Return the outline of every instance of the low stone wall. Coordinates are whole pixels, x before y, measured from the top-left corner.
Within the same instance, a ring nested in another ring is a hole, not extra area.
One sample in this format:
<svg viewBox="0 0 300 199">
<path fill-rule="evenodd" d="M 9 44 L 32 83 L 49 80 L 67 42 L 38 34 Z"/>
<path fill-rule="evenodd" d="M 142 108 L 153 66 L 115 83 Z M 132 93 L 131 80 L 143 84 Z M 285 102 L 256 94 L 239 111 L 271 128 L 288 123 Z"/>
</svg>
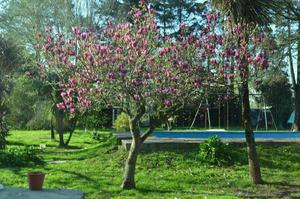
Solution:
<svg viewBox="0 0 300 199">
<path fill-rule="evenodd" d="M 170 138 L 152 138 L 150 137 L 144 142 L 142 146 L 142 150 L 146 151 L 165 150 L 187 149 L 198 148 L 200 143 L 204 142 L 207 139 L 202 139 Z M 300 139 L 256 139 L 256 143 L 262 143 L 270 145 L 276 144 L 280 144 L 280 143 L 284 144 L 296 142 L 300 143 Z M 245 144 L 245 139 L 233 138 L 235 139 L 222 139 L 223 142 L 228 143 Z M 121 140 L 122 147 L 126 150 L 129 150 L 131 145 L 131 139 L 127 139 L 125 140 Z"/>
</svg>

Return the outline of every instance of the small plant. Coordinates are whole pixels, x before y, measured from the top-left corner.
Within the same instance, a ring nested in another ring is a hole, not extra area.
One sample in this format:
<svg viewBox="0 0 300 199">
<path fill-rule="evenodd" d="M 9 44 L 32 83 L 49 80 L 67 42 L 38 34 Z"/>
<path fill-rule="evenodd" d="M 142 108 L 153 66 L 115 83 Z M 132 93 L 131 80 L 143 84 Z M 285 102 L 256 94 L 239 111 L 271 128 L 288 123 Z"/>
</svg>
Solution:
<svg viewBox="0 0 300 199">
<path fill-rule="evenodd" d="M 93 131 L 91 135 L 91 138 L 98 141 L 101 139 L 101 136 L 98 132 L 94 131 Z"/>
<path fill-rule="evenodd" d="M 0 166 L 10 167 L 23 166 L 29 165 L 33 163 L 36 164 L 36 163 L 40 163 L 42 162 L 40 158 L 37 156 L 39 149 L 38 149 L 31 146 L 27 147 L 17 147 L 9 148 L 0 151 Z"/>
<path fill-rule="evenodd" d="M 100 133 L 96 131 L 94 131 L 91 133 L 91 137 L 92 139 L 100 142 L 104 142 L 109 140 L 112 136 L 112 134 L 106 134 Z"/>
<path fill-rule="evenodd" d="M 128 131 L 129 131 L 129 118 L 127 114 L 123 112 L 122 112 L 116 119 L 113 126 L 116 130 L 117 132 Z"/>
<path fill-rule="evenodd" d="M 199 156 L 202 161 L 212 165 L 222 166 L 223 165 L 227 165 L 231 163 L 232 163 L 232 156 L 230 152 L 230 148 L 229 145 L 222 142 L 221 139 L 216 136 L 212 136 L 214 137 L 209 137 L 206 141 L 200 144 Z"/>
</svg>

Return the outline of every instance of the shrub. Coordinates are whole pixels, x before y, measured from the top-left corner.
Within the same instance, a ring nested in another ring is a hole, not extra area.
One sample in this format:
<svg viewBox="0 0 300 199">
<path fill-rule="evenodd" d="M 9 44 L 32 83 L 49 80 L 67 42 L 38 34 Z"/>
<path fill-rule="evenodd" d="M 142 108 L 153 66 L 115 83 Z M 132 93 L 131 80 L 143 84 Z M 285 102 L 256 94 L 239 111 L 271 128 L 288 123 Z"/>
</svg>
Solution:
<svg viewBox="0 0 300 199">
<path fill-rule="evenodd" d="M 4 167 L 9 167 L 24 166 L 33 164 L 42 163 L 42 161 L 37 155 L 39 150 L 31 146 L 29 147 L 17 147 L 9 148 L 0 151 L 0 165 Z"/>
<path fill-rule="evenodd" d="M 108 140 L 112 137 L 112 134 L 104 134 L 94 131 L 91 133 L 91 137 L 92 139 L 100 142 L 104 142 Z"/>
<path fill-rule="evenodd" d="M 93 131 L 91 135 L 91 138 L 98 141 L 102 138 L 101 137 L 100 133 L 98 133 L 95 131 Z"/>
<path fill-rule="evenodd" d="M 96 129 L 111 128 L 112 124 L 112 113 L 111 109 L 102 109 L 100 110 L 93 110 L 95 111 L 90 110 L 87 112 L 81 117 L 80 118 L 77 125 L 78 128 L 87 129 Z"/>
<path fill-rule="evenodd" d="M 47 101 L 39 101 L 38 103 L 37 101 L 34 107 L 34 116 L 33 114 L 31 118 L 26 124 L 26 129 L 33 130 L 50 129 L 51 111 L 51 102 Z"/>
<path fill-rule="evenodd" d="M 209 137 L 206 141 L 200 144 L 199 156 L 200 156 L 201 161 L 208 163 L 208 164 L 220 166 L 225 165 L 232 163 L 232 156 L 230 152 L 231 151 L 229 145 L 222 142 L 221 139 L 216 136 L 212 136 L 214 137 Z"/>
<path fill-rule="evenodd" d="M 113 127 L 115 128 L 117 132 L 125 131 L 129 131 L 130 127 L 129 129 L 129 119 L 128 115 L 123 112 L 119 115 L 118 116 L 114 122 L 114 123 Z"/>
</svg>

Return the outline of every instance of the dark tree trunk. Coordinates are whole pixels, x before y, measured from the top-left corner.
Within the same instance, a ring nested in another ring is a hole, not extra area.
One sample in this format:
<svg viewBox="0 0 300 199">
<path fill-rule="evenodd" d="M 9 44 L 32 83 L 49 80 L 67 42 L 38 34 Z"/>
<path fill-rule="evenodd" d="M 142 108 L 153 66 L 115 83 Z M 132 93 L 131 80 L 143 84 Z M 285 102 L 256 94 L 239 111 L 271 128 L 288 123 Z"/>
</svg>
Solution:
<svg viewBox="0 0 300 199">
<path fill-rule="evenodd" d="M 4 82 L 1 81 L 1 78 L 0 80 L 0 149 L 5 149 L 7 143 L 6 138 L 7 135 L 9 130 L 6 122 L 5 117 L 7 113 L 7 106 L 6 108 L 4 101 L 5 103 L 5 98 L 4 94 L 5 90 Z"/>
<path fill-rule="evenodd" d="M 164 0 L 163 5 L 163 17 L 164 15 L 163 24 L 163 33 L 164 39 L 165 41 L 166 33 L 166 3 Z"/>
<path fill-rule="evenodd" d="M 183 22 L 182 10 L 183 8 L 182 9 L 183 5 L 182 6 L 183 2 L 181 1 L 179 1 L 178 16 L 178 20 L 179 24 L 182 24 Z"/>
<path fill-rule="evenodd" d="M 57 110 L 56 117 L 56 121 L 57 129 L 59 136 L 59 147 L 65 147 L 64 139 L 63 134 L 63 111 L 59 110 Z"/>
<path fill-rule="evenodd" d="M 299 131 L 300 129 L 300 117 L 299 119 L 300 115 L 300 86 L 298 82 L 295 89 L 295 117 L 294 121 L 293 128 L 295 131 Z M 300 68 L 300 66 L 299 68 L 298 71 Z"/>
<path fill-rule="evenodd" d="M 142 143 L 140 137 L 133 137 L 131 146 L 129 154 L 125 164 L 125 167 L 123 181 L 121 187 L 123 189 L 134 189 L 135 187 L 135 175 L 136 163 L 137 159 L 140 149 L 140 147 Z"/>
<path fill-rule="evenodd" d="M 294 100 L 295 110 L 295 116 L 293 128 L 295 131 L 299 131 L 300 129 L 300 37 L 299 39 L 300 33 L 300 21 L 298 21 L 298 35 L 297 40 L 298 46 L 297 63 L 297 81 L 298 82 L 294 83 L 294 92 L 295 96 Z"/>
<path fill-rule="evenodd" d="M 0 149 L 5 149 L 6 147 L 7 142 L 6 137 L 8 134 L 8 129 L 6 124 L 4 120 L 4 116 L 1 115 L 1 112 L 0 115 Z"/>
<path fill-rule="evenodd" d="M 70 133 L 68 138 L 65 144 L 67 146 L 68 146 L 73 134 L 74 133 L 77 121 L 77 118 L 73 118 L 75 119 L 70 120 L 69 124 L 70 122 Z"/>
<path fill-rule="evenodd" d="M 65 144 L 65 146 L 68 146 L 72 137 L 72 136 L 74 132 L 74 130 L 70 130 L 69 136 Z"/>
<path fill-rule="evenodd" d="M 51 118 L 50 124 L 51 136 L 51 140 L 55 140 L 55 129 L 52 117 Z"/>
<path fill-rule="evenodd" d="M 253 183 L 256 184 L 261 184 L 262 182 L 259 161 L 256 149 L 255 140 L 253 131 L 252 126 L 250 112 L 249 91 L 248 85 L 248 81 L 246 80 L 245 79 L 242 85 L 242 90 L 243 110 L 243 125 L 245 130 L 245 134 L 248 152 L 249 169 L 250 177 Z"/>
</svg>

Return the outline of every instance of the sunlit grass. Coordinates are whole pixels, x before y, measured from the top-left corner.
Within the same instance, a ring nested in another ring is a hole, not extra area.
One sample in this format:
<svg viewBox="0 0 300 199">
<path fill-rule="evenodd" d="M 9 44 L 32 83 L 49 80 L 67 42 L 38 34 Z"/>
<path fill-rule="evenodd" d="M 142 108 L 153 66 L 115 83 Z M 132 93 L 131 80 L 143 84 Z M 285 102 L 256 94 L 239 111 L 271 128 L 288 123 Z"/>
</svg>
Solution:
<svg viewBox="0 0 300 199">
<path fill-rule="evenodd" d="M 1 175 L 0 182 L 6 186 L 27 187 L 26 172 L 36 170 L 44 171 L 47 175 L 45 182 L 45 188 L 56 188 L 77 189 L 87 193 L 88 198 L 194 198 L 270 198 L 291 197 L 300 198 L 300 144 L 278 145 L 259 145 L 258 150 L 260 157 L 263 177 L 266 183 L 262 185 L 254 186 L 249 182 L 247 161 L 245 146 L 234 145 L 235 152 L 239 157 L 235 165 L 228 167 L 216 167 L 202 164 L 197 156 L 197 150 L 192 150 L 149 152 L 143 152 L 138 158 L 136 181 L 138 189 L 130 191 L 121 191 L 120 186 L 122 178 L 122 170 L 126 152 L 116 147 L 114 138 L 104 139 L 100 142 L 92 139 L 90 132 L 76 131 L 68 149 L 58 148 L 58 142 L 50 141 L 50 133 L 46 131 L 12 131 L 8 139 L 10 144 L 19 146 L 30 145 L 40 146 L 41 143 L 47 146 L 40 155 L 46 164 L 32 167 L 14 168 L 0 168 Z M 110 134 L 106 130 L 103 134 Z"/>
</svg>

